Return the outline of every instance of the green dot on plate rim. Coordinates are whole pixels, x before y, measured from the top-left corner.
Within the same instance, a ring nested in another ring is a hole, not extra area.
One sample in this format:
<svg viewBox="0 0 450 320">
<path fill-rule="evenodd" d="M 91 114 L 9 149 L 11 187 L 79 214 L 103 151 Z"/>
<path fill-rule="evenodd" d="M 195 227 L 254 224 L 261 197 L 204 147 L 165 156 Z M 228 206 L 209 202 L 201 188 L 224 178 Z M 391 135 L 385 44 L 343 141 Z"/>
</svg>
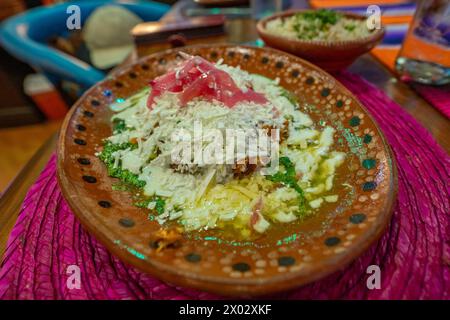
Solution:
<svg viewBox="0 0 450 320">
<path fill-rule="evenodd" d="M 372 136 L 370 134 L 366 134 L 365 136 L 364 134 L 363 141 L 363 142 L 367 144 L 371 142 L 372 140 Z"/>
<path fill-rule="evenodd" d="M 364 167 L 366 169 L 370 169 L 374 168 L 376 164 L 376 160 L 374 159 L 369 158 L 362 161 L 363 168 Z"/>
<path fill-rule="evenodd" d="M 373 181 L 368 181 L 370 182 L 365 182 L 362 187 L 363 189 L 363 191 L 373 191 L 376 187 L 376 183 Z"/>
<path fill-rule="evenodd" d="M 362 213 L 358 213 L 354 214 L 349 217 L 349 221 L 354 224 L 359 224 L 363 222 L 366 218 L 366 215 Z"/>
<path fill-rule="evenodd" d="M 350 125 L 353 126 L 358 126 L 360 124 L 361 120 L 359 117 L 355 116 L 351 118 L 350 121 Z"/>
</svg>

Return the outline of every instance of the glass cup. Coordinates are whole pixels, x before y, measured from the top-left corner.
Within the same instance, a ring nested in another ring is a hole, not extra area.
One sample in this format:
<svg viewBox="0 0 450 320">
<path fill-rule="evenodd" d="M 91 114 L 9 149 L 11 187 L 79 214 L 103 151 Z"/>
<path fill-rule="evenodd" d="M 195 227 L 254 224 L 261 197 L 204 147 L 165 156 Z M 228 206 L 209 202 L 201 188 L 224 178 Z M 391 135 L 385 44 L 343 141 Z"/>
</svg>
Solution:
<svg viewBox="0 0 450 320">
<path fill-rule="evenodd" d="M 396 60 L 396 69 L 402 80 L 419 82 L 424 84 L 439 85 L 450 83 L 450 0 L 423 0 L 418 3 L 415 15 Z"/>
<path fill-rule="evenodd" d="M 250 2 L 251 6 L 251 10 L 252 16 L 253 19 L 258 20 L 265 17 L 281 11 L 283 6 L 283 0 L 251 0 Z"/>
</svg>

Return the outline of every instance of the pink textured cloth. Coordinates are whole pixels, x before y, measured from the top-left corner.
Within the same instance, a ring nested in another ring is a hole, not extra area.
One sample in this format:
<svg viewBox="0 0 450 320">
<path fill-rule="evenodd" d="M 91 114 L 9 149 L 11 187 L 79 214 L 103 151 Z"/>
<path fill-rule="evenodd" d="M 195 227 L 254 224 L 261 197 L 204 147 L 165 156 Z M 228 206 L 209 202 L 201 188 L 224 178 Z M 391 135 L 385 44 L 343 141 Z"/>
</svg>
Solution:
<svg viewBox="0 0 450 320">
<path fill-rule="evenodd" d="M 436 87 L 417 84 L 412 84 L 413 88 L 429 103 L 433 106 L 443 114 L 450 120 L 450 85 L 440 86 L 436 86 Z"/>
<path fill-rule="evenodd" d="M 357 76 L 345 74 L 339 78 L 357 96 L 377 120 L 392 148 L 398 164 L 399 184 L 398 200 L 391 223 L 382 238 L 347 268 L 312 284 L 271 297 L 276 298 L 305 299 L 309 298 L 320 299 L 330 298 L 353 299 L 449 299 L 450 281 L 449 212 L 450 158 L 433 139 L 430 134 L 396 104 L 391 101 L 380 91 Z M 123 263 L 113 256 L 80 226 L 61 194 L 55 175 L 55 156 L 53 156 L 41 175 L 27 195 L 21 212 L 9 240 L 0 271 L 0 298 L 5 299 L 185 299 L 220 298 L 214 295 L 166 284 Z M 369 290 L 366 285 L 367 277 L 366 268 L 374 263 L 381 267 L 381 289 Z M 69 290 L 66 285 L 67 277 L 66 270 L 69 265 L 78 265 L 81 270 L 81 288 Z"/>
</svg>

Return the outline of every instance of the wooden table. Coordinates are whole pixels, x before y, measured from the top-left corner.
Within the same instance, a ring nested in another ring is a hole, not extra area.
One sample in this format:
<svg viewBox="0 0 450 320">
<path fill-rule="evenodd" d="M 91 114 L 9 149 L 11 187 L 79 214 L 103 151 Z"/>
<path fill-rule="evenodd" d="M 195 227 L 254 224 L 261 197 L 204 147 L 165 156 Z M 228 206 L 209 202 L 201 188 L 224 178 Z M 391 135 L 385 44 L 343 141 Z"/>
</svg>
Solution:
<svg viewBox="0 0 450 320">
<path fill-rule="evenodd" d="M 401 82 L 386 68 L 374 58 L 370 54 L 366 54 L 358 59 L 348 70 L 361 76 L 381 89 L 393 100 L 400 105 L 420 123 L 429 130 L 440 145 L 448 152 L 450 152 L 450 121 L 413 91 L 409 86 Z M 27 191 L 38 176 L 56 147 L 57 135 L 55 134 L 46 142 L 31 159 L 0 198 L 0 255 L 3 254 L 8 236 L 15 222 L 23 200 Z M 229 32 L 228 39 L 231 42 L 247 41 L 251 39 L 256 39 L 256 33 L 254 30 L 254 24 L 249 20 L 236 20 L 226 25 Z M 246 32 L 241 32 L 244 28 Z M 128 63 L 135 59 L 131 59 Z"/>
</svg>

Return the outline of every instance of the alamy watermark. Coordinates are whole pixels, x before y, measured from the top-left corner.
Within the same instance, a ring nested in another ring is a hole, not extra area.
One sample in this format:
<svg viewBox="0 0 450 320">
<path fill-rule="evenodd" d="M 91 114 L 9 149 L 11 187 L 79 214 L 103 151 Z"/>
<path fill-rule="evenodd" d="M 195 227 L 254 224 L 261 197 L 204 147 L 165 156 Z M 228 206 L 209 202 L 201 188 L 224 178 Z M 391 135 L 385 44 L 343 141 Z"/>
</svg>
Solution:
<svg viewBox="0 0 450 320">
<path fill-rule="evenodd" d="M 369 274 L 369 275 L 366 281 L 366 285 L 369 290 L 380 289 L 381 289 L 381 270 L 379 266 L 377 265 L 369 265 L 366 270 L 366 273 Z"/>
<path fill-rule="evenodd" d="M 68 30 L 80 30 L 81 28 L 81 10 L 79 6 L 77 5 L 69 5 L 66 10 L 66 12 L 69 16 L 66 20 L 66 26 Z"/>
<path fill-rule="evenodd" d="M 192 132 L 186 129 L 177 129 L 171 134 L 171 139 L 174 146 L 171 152 L 171 162 L 175 165 L 182 165 L 202 167 L 211 164 L 250 165 L 254 165 L 261 168 L 260 173 L 265 176 L 278 172 L 279 154 L 280 130 L 277 128 L 263 129 L 265 128 L 243 129 L 204 129 L 200 121 L 195 121 Z"/>
<path fill-rule="evenodd" d="M 369 30 L 377 30 L 381 29 L 381 10 L 379 6 L 375 5 L 369 5 L 366 11 L 367 20 L 366 18 L 366 25 Z"/>
<path fill-rule="evenodd" d="M 81 287 L 81 274 L 80 267 L 76 265 L 69 265 L 66 270 L 66 273 L 68 276 L 66 283 L 67 288 L 71 290 L 76 289 L 80 289 Z"/>
<path fill-rule="evenodd" d="M 68 30 L 81 30 L 81 8 L 77 5 L 69 5 L 66 9 L 66 14 L 68 14 L 66 21 L 66 26 Z M 377 5 L 371 5 L 367 7 L 366 14 L 367 18 L 366 23 L 368 29 L 370 30 L 381 29 L 381 8 Z"/>
</svg>

